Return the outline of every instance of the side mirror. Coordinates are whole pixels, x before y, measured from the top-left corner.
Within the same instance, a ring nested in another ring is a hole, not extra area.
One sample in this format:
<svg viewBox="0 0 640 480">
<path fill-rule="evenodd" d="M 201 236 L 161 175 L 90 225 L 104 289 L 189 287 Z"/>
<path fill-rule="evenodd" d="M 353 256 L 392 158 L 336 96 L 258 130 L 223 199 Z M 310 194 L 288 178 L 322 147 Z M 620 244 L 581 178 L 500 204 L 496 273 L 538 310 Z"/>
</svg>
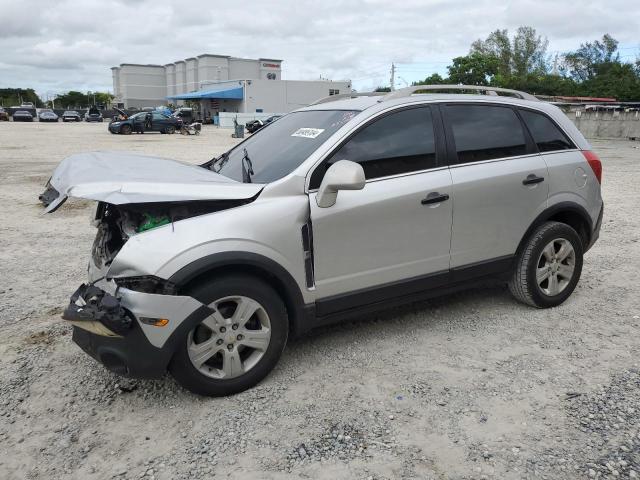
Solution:
<svg viewBox="0 0 640 480">
<path fill-rule="evenodd" d="M 327 208 L 333 206 L 336 202 L 338 190 L 360 190 L 364 188 L 365 184 L 365 175 L 362 166 L 354 162 L 347 160 L 339 160 L 328 169 L 319 188 L 316 199 L 318 207 L 323 208 Z"/>
</svg>

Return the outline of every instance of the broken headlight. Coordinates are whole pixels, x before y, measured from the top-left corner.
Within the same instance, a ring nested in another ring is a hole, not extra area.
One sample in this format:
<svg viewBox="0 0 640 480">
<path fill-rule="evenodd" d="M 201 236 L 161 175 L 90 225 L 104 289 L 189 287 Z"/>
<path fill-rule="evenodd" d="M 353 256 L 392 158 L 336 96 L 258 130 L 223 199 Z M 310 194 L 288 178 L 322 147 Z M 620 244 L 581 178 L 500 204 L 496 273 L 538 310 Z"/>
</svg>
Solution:
<svg viewBox="0 0 640 480">
<path fill-rule="evenodd" d="M 168 295 L 177 295 L 177 286 L 171 282 L 154 276 L 139 276 L 135 277 L 113 278 L 118 286 L 130 290 L 145 293 Z"/>
</svg>

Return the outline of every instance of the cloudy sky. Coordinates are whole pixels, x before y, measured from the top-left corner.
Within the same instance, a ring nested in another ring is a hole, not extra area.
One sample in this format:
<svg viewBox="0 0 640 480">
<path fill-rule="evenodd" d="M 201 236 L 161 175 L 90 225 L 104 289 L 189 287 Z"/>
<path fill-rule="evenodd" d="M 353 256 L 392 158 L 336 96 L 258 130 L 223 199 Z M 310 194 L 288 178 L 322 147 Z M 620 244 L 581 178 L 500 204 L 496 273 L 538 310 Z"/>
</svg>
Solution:
<svg viewBox="0 0 640 480">
<path fill-rule="evenodd" d="M 110 67 L 123 63 L 166 63 L 203 53 L 210 53 L 254 58 L 265 57 L 284 59 L 283 77 L 287 79 L 317 79 L 320 75 L 333 79 L 352 79 L 355 89 L 364 90 L 389 83 L 390 62 L 398 64 L 397 87 L 436 72 L 444 73 L 451 57 L 467 54 L 470 43 L 498 28 L 514 29 L 523 24 L 532 26 L 549 39 L 549 53 L 572 50 L 582 42 L 610 33 L 620 42 L 621 54 L 625 60 L 634 60 L 640 53 L 640 0 L 585 0 L 581 2 L 561 0 L 510 1 L 482 0 L 407 0 L 400 2 L 384 0 L 302 0 L 217 2 L 201 0 L 81 0 L 0 0 L 0 87 L 32 87 L 44 96 L 69 90 L 112 90 Z"/>
</svg>

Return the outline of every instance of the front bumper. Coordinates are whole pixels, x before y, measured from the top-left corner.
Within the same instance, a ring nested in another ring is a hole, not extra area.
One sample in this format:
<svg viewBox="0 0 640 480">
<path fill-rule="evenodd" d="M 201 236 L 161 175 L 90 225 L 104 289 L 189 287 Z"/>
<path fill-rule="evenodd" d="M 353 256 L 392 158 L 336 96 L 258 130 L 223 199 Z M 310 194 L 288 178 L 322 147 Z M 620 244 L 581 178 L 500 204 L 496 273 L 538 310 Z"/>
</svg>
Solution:
<svg viewBox="0 0 640 480">
<path fill-rule="evenodd" d="M 83 285 L 75 292 L 62 318 L 73 324 L 73 341 L 83 350 L 110 370 L 118 374 L 139 378 L 158 378 L 163 375 L 179 341 L 198 323 L 211 314 L 211 309 L 191 297 L 143 293 L 118 287 L 113 280 L 102 280 L 94 284 Z M 154 325 L 156 319 L 167 319 L 166 323 L 160 327 Z"/>
</svg>

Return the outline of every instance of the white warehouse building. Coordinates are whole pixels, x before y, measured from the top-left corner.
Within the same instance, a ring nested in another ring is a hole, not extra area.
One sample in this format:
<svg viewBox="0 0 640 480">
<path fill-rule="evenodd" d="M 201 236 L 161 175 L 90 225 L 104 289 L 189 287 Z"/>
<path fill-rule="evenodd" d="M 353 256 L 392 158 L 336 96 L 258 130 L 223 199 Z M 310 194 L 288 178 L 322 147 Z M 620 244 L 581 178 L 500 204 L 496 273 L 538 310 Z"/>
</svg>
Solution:
<svg viewBox="0 0 640 480">
<path fill-rule="evenodd" d="M 112 67 L 114 103 L 123 108 L 136 108 L 153 107 L 169 103 L 181 105 L 188 100 L 195 101 L 203 117 L 212 118 L 221 112 L 246 113 L 285 113 L 310 104 L 319 99 L 331 95 L 351 92 L 351 81 L 318 80 L 314 81 L 281 80 L 281 60 L 264 58 L 248 59 L 219 55 L 205 54 L 164 65 L 148 65 L 124 63 L 117 67 Z"/>
</svg>

